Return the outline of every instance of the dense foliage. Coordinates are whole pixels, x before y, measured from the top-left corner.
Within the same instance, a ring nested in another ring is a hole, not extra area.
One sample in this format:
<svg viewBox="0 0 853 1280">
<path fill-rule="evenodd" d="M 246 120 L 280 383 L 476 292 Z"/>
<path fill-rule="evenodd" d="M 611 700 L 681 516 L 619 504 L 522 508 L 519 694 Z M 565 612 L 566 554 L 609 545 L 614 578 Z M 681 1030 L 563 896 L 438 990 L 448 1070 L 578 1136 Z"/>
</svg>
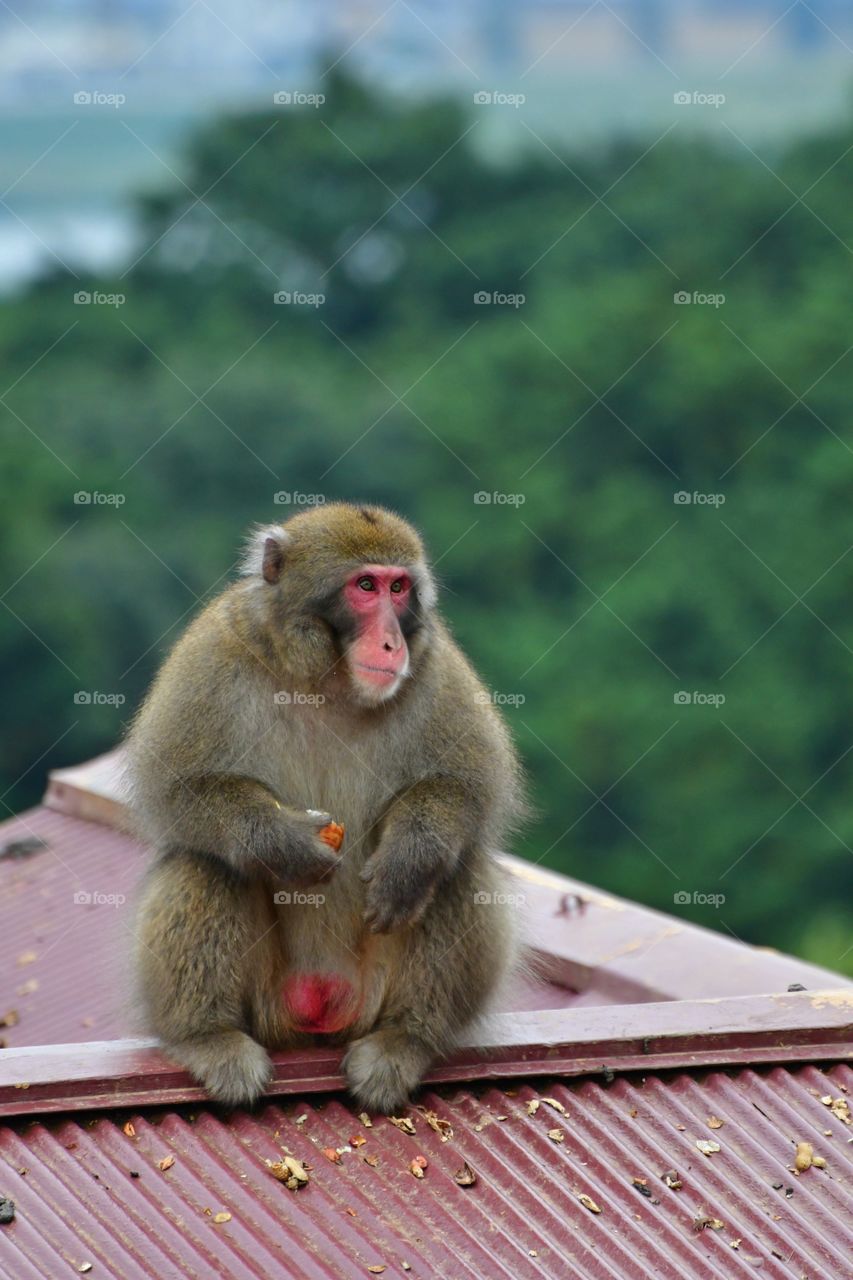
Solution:
<svg viewBox="0 0 853 1280">
<path fill-rule="evenodd" d="M 853 660 L 853 435 L 849 424 L 852 129 L 795 146 L 763 165 L 731 139 L 724 148 L 671 135 L 652 148 L 614 145 L 605 155 L 558 157 L 537 142 L 493 164 L 477 148 L 477 118 L 448 103 L 393 105 L 342 79 L 330 81 L 325 105 L 222 120 L 194 140 L 180 183 L 139 205 L 141 258 L 123 279 L 79 281 L 62 271 L 0 309 L 4 357 L 4 581 L 0 661 L 6 682 L 2 764 L 12 808 L 38 799 L 46 767 L 79 760 L 111 745 L 185 616 L 222 581 L 249 522 L 289 514 L 276 493 L 369 499 L 397 507 L 423 527 L 446 587 L 444 605 L 456 633 L 503 704 L 527 765 L 538 816 L 520 844 L 529 857 L 639 900 L 851 972 Z M 74 304 L 78 289 L 125 295 L 124 305 Z M 274 303 L 276 290 L 325 295 L 323 305 Z M 474 303 L 478 290 L 525 295 L 524 305 Z M 674 304 L 676 291 L 726 295 L 724 304 Z M 126 704 L 73 701 L 78 690 L 124 696 Z M 123 503 L 74 504 L 77 491 L 122 496 Z M 674 502 L 676 491 L 724 496 L 725 502 Z M 474 502 L 479 490 L 524 500 Z M 692 896 L 725 894 L 716 907 Z"/>
</svg>

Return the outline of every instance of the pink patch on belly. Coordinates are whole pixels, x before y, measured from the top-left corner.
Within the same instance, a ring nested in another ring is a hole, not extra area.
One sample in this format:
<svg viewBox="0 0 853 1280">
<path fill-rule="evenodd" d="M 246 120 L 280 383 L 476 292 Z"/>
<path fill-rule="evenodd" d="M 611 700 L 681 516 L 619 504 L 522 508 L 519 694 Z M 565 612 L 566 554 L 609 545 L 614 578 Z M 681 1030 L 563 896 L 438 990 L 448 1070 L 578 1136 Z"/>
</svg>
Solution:
<svg viewBox="0 0 853 1280">
<path fill-rule="evenodd" d="M 360 1000 L 356 991 L 348 980 L 334 973 L 296 974 L 285 980 L 283 991 L 283 999 L 294 1025 L 299 1031 L 323 1034 L 331 1034 L 342 1030 L 354 1022 L 359 1011 Z"/>
</svg>

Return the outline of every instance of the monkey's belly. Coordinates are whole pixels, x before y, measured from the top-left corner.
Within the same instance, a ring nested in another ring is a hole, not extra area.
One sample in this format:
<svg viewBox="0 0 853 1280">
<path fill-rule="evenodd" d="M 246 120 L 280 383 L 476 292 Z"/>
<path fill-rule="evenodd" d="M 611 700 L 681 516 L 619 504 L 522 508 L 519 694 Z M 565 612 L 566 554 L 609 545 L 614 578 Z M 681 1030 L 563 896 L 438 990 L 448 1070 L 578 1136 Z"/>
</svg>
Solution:
<svg viewBox="0 0 853 1280">
<path fill-rule="evenodd" d="M 286 978 L 283 987 L 283 1000 L 290 1019 L 296 1029 L 302 1032 L 321 1034 L 332 1034 L 343 1030 L 355 1022 L 361 1010 L 362 997 L 349 980 L 339 974 L 327 973 L 299 973 Z"/>
</svg>

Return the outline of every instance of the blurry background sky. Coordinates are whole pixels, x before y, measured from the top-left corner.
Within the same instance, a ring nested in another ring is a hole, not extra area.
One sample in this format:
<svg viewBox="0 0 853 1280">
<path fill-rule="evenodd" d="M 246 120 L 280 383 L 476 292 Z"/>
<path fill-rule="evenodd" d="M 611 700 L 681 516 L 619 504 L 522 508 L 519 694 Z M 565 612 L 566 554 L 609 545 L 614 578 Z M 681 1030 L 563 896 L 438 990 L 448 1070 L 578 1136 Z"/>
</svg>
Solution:
<svg viewBox="0 0 853 1280">
<path fill-rule="evenodd" d="M 449 621 L 505 711 L 530 773 L 538 817 L 519 845 L 525 856 L 685 917 L 853 973 L 853 602 L 853 448 L 848 391 L 853 359 L 853 7 L 841 0 L 471 0 L 377 3 L 6 0 L 0 3 L 0 315 L 4 565 L 0 596 L 0 667 L 5 681 L 2 803 L 10 813 L 40 798 L 46 770 L 110 748 L 184 620 L 227 579 L 246 526 L 334 497 L 386 502 L 421 525 L 437 562 Z"/>
</svg>

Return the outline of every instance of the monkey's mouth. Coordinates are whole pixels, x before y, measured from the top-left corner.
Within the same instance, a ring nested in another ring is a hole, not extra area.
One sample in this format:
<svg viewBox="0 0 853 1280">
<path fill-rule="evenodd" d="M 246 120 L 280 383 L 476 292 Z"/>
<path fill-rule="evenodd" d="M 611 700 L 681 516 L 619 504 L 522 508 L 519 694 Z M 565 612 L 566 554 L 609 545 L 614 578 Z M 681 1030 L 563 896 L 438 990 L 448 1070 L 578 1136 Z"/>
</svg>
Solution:
<svg viewBox="0 0 853 1280">
<path fill-rule="evenodd" d="M 369 681 L 380 684 L 388 684 L 394 681 L 403 673 L 401 669 L 397 669 L 389 667 L 377 666 L 360 662 L 353 664 L 363 673 Z"/>
</svg>

